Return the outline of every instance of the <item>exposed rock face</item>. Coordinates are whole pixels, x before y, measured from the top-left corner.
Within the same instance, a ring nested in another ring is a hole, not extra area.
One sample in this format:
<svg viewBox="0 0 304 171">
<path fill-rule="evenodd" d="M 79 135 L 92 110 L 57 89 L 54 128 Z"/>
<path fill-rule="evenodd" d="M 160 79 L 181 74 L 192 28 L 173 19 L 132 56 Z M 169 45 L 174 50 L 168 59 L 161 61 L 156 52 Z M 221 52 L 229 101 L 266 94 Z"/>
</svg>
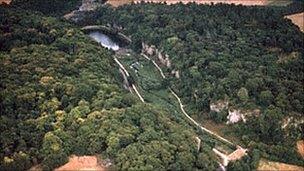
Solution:
<svg viewBox="0 0 304 171">
<path fill-rule="evenodd" d="M 229 101 L 227 100 L 218 100 L 218 101 L 211 103 L 210 104 L 210 111 L 219 112 L 221 112 L 225 110 L 229 109 L 228 112 L 227 120 L 226 124 L 234 124 L 241 121 L 245 123 L 246 121 L 246 117 L 251 116 L 259 116 L 260 112 L 260 110 L 259 109 L 251 110 L 236 109 L 229 107 Z"/>
<path fill-rule="evenodd" d="M 213 103 L 210 104 L 210 109 L 211 111 L 220 112 L 226 109 L 228 109 L 229 102 L 226 100 L 220 100 L 218 101 L 217 101 Z"/>
<path fill-rule="evenodd" d="M 176 70 L 172 70 L 171 72 L 171 76 L 172 75 L 179 79 L 180 77 L 180 75 L 179 70 L 175 71 Z"/>
<path fill-rule="evenodd" d="M 245 116 L 242 114 L 240 110 L 234 110 L 230 111 L 229 109 L 229 113 L 227 117 L 227 124 L 231 124 L 236 123 L 240 121 L 246 122 Z"/>
<path fill-rule="evenodd" d="M 287 117 L 283 119 L 281 128 L 285 130 L 288 130 L 296 128 L 301 127 L 301 125 L 304 125 L 304 120 L 303 118 L 295 117 Z M 287 132 L 287 135 L 289 135 L 289 131 L 285 131 Z"/>
<path fill-rule="evenodd" d="M 150 46 L 144 43 L 142 43 L 142 53 L 146 54 L 147 55 L 153 57 L 151 56 L 155 56 L 156 59 L 160 64 L 169 68 L 171 67 L 171 62 L 168 55 L 167 54 L 163 54 L 163 52 L 159 50 L 153 45 Z"/>
<path fill-rule="evenodd" d="M 82 0 L 82 5 L 79 7 L 79 11 L 93 11 L 97 9 L 99 7 L 104 3 L 104 0 Z"/>
<path fill-rule="evenodd" d="M 233 124 L 236 123 L 240 121 L 246 122 L 246 116 L 258 116 L 260 114 L 260 110 L 259 109 L 251 110 L 246 110 L 234 109 L 230 109 L 228 113 L 227 120 L 229 120 L 225 123 L 229 124 Z"/>
<path fill-rule="evenodd" d="M 149 45 L 142 42 L 142 53 L 151 57 L 155 59 L 159 64 L 168 68 L 171 68 L 171 62 L 168 54 L 165 54 L 161 51 L 157 49 L 155 45 L 153 45 L 149 46 Z M 177 70 L 172 70 L 170 74 L 179 79 L 180 77 L 180 72 Z"/>
</svg>

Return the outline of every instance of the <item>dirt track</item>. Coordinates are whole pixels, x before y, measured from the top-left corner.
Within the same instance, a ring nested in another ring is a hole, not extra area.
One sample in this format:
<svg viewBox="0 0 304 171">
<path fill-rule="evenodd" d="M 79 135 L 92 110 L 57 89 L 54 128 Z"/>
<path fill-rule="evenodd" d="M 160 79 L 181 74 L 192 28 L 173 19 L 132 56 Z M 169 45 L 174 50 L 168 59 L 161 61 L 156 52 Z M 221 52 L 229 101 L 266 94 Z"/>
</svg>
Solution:
<svg viewBox="0 0 304 171">
<path fill-rule="evenodd" d="M 177 100 L 180 106 L 180 108 L 182 112 L 189 120 L 203 131 L 208 133 L 214 136 L 221 141 L 228 143 L 230 145 L 237 146 L 234 143 L 220 136 L 216 133 L 202 126 L 198 123 L 192 118 L 191 118 L 185 110 L 181 100 L 175 92 L 170 88 L 171 89 L 169 89 L 171 93 Z M 145 54 L 141 54 L 144 58 L 148 60 L 153 62 L 154 66 L 158 69 L 162 77 L 162 78 L 166 78 L 162 70 L 157 63 L 146 55 Z"/>
<path fill-rule="evenodd" d="M 126 75 L 128 78 L 130 75 L 128 72 L 121 63 L 115 56 L 114 58 L 115 62 L 119 65 L 120 69 L 122 69 L 122 70 Z M 135 92 L 139 98 L 143 103 L 145 102 L 143 98 L 139 92 L 134 84 L 132 84 L 132 87 Z"/>
</svg>

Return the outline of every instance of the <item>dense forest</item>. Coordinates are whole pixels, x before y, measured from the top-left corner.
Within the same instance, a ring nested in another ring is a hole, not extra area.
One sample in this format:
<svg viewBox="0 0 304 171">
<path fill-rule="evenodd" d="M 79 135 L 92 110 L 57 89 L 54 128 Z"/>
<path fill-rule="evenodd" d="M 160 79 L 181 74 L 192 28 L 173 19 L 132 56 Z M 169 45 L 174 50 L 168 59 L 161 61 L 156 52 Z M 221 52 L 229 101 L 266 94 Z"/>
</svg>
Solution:
<svg viewBox="0 0 304 171">
<path fill-rule="evenodd" d="M 45 170 L 50 170 L 66 162 L 71 154 L 83 155 L 98 154 L 113 161 L 115 170 L 215 170 L 218 166 L 216 157 L 212 150 L 215 142 L 207 137 L 203 138 L 201 150 L 197 152 L 195 138 L 198 132 L 183 119 L 176 117 L 169 110 L 148 104 L 141 103 L 134 95 L 123 89 L 121 76 L 113 59 L 114 52 L 101 47 L 85 35 L 78 26 L 61 19 L 62 15 L 76 8 L 81 1 L 52 1 L 33 1 L 15 0 L 11 6 L 0 5 L 0 64 L 1 80 L 0 87 L 1 93 L 0 144 L 1 148 L 0 159 L 0 170 L 24 170 L 41 163 Z M 170 77 L 167 84 L 181 96 L 189 113 L 202 120 L 210 119 L 218 123 L 225 123 L 229 109 L 253 110 L 257 109 L 261 112 L 257 115 L 247 116 L 247 123 L 238 123 L 229 127 L 249 150 L 249 154 L 240 161 L 230 164 L 228 170 L 248 170 L 255 169 L 260 158 L 264 158 L 304 166 L 303 160 L 293 147 L 297 139 L 303 139 L 304 123 L 293 124 L 282 130 L 283 120 L 292 116 L 294 121 L 303 121 L 304 87 L 304 34 L 289 20 L 283 18 L 284 15 L 304 10 L 301 6 L 293 4 L 287 7 L 250 7 L 220 4 L 216 5 L 178 4 L 168 6 L 159 4 L 142 3 L 125 5 L 117 8 L 105 5 L 92 14 L 92 18 L 80 24 L 118 25 L 123 27 L 123 33 L 132 37 L 131 49 L 138 53 L 142 50 L 142 41 L 156 47 L 169 55 L 172 65 L 170 69 L 163 66 L 167 76 L 173 70 L 180 70 L 180 78 Z M 210 104 L 219 100 L 229 101 L 229 108 L 217 113 L 210 110 Z"/>
<path fill-rule="evenodd" d="M 166 110 L 146 104 L 142 104 L 136 97 L 122 88 L 120 75 L 116 66 L 112 59 L 113 53 L 101 47 L 81 32 L 79 28 L 39 12 L 0 6 L 0 25 L 1 35 L 0 39 L 1 75 L 1 134 L 0 141 L 1 147 L 0 162 L 0 170 L 25 170 L 36 164 L 42 164 L 44 170 L 50 170 L 66 162 L 69 155 L 74 154 L 80 155 L 101 154 L 103 158 L 110 158 L 116 169 L 147 170 L 155 169 L 160 170 L 170 169 L 175 170 L 206 169 L 214 169 L 217 165 L 215 157 L 211 152 L 212 142 L 205 143 L 203 150 L 199 152 L 196 150 L 195 133 L 188 124 L 177 119 Z"/>
<path fill-rule="evenodd" d="M 33 11 L 38 11 L 46 15 L 56 16 L 59 17 L 75 9 L 76 7 L 81 5 L 81 0 L 12 0 L 10 6 L 14 7 L 15 8 L 19 8 L 28 10 Z"/>
<path fill-rule="evenodd" d="M 238 109 L 246 111 L 261 111 L 256 115 L 247 115 L 247 123 L 238 123 L 231 127 L 246 146 L 250 147 L 262 156 L 275 160 L 304 165 L 303 161 L 291 146 L 295 146 L 296 140 L 303 139 L 304 125 L 303 121 L 304 87 L 304 48 L 303 43 L 304 35 L 290 20 L 284 19 L 284 15 L 296 12 L 303 11 L 303 5 L 300 1 L 287 7 L 250 7 L 220 4 L 215 5 L 177 4 L 168 6 L 160 4 L 151 4 L 147 3 L 127 5 L 114 9 L 107 7 L 101 8 L 96 14 L 97 21 L 88 21 L 99 24 L 105 24 L 109 23 L 120 25 L 124 28 L 125 33 L 132 36 L 133 43 L 131 48 L 140 53 L 142 42 L 155 46 L 160 50 L 169 55 L 172 62 L 171 68 L 166 68 L 169 74 L 173 70 L 180 70 L 180 79 L 170 77 L 170 85 L 182 96 L 188 110 L 199 119 L 209 119 L 225 124 L 229 109 Z M 219 100 L 229 101 L 229 108 L 218 113 L 210 111 L 210 104 Z M 287 129 L 282 129 L 284 119 L 293 117 L 297 124 L 290 124 Z"/>
</svg>

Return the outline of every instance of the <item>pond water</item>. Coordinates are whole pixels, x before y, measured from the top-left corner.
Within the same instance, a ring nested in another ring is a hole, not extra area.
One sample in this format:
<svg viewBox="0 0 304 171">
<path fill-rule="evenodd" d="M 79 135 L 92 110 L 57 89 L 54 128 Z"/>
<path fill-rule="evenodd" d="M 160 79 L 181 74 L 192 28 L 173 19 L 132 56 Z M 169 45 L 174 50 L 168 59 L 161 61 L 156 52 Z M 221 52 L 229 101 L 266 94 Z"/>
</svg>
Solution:
<svg viewBox="0 0 304 171">
<path fill-rule="evenodd" d="M 115 51 L 119 50 L 119 47 L 118 43 L 114 42 L 110 37 L 100 32 L 96 32 L 98 31 L 89 33 L 89 36 L 102 45 L 102 46 Z"/>
</svg>

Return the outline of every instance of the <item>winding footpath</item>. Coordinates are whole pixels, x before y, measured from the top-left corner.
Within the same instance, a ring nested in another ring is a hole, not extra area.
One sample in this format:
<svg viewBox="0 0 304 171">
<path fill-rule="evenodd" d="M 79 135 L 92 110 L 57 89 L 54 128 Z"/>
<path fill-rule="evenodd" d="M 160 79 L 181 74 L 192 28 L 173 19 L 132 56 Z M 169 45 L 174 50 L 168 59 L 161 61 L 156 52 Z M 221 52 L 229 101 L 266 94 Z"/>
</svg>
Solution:
<svg viewBox="0 0 304 171">
<path fill-rule="evenodd" d="M 212 131 L 202 126 L 198 123 L 192 118 L 189 115 L 185 110 L 181 100 L 175 92 L 170 88 L 169 89 L 171 93 L 177 100 L 179 104 L 181 110 L 184 115 L 195 125 L 201 129 L 201 130 L 206 132 L 214 136 L 218 139 L 229 144 L 229 145 L 236 146 L 238 146 L 228 140 L 224 138 Z M 166 78 L 166 77 L 163 72 L 159 65 L 153 60 L 146 55 L 142 53 L 141 55 L 146 59 L 153 62 L 151 63 L 155 64 L 154 65 L 159 71 L 162 77 L 162 78 Z"/>
<path fill-rule="evenodd" d="M 246 154 L 247 149 L 245 149 L 222 137 L 216 133 L 202 126 L 192 118 L 190 116 L 185 110 L 181 100 L 178 95 L 174 92 L 172 88 L 169 88 L 169 90 L 173 96 L 177 99 L 178 103 L 179 103 L 180 109 L 185 116 L 191 121 L 191 123 L 198 127 L 201 131 L 205 132 L 213 136 L 220 141 L 228 144 L 238 149 L 229 155 L 224 154 L 219 151 L 215 149 L 213 149 L 214 152 L 221 157 L 223 161 L 223 165 L 226 166 L 228 165 L 229 161 L 236 160 L 240 159 L 243 155 L 247 155 Z M 126 82 L 130 82 L 128 80 L 130 76 L 129 72 L 126 69 L 120 61 L 114 55 L 114 61 L 118 64 L 120 72 L 122 73 Z M 141 56 L 142 56 L 147 60 L 153 63 L 153 64 L 157 69 L 159 71 L 162 78 L 165 79 L 166 77 L 164 73 L 161 68 L 156 62 L 146 55 L 142 53 Z M 145 103 L 145 101 L 141 94 L 139 92 L 136 86 L 132 83 L 131 82 L 130 86 L 132 87 L 128 86 L 132 93 L 132 88 L 134 91 L 141 101 L 141 102 Z"/>
<path fill-rule="evenodd" d="M 196 126 L 204 132 L 206 132 L 219 140 L 237 148 L 236 150 L 229 154 L 228 155 L 223 153 L 215 148 L 213 148 L 213 151 L 222 159 L 222 163 L 219 163 L 220 167 L 225 171 L 227 169 L 224 167 L 228 166 L 229 162 L 241 159 L 244 155 L 247 155 L 247 149 L 240 146 L 228 140 L 214 132 L 202 126 L 198 123 L 192 118 L 189 115 L 185 110 L 181 100 L 178 96 L 172 89 L 173 88 L 169 88 L 169 89 L 171 93 L 177 100 L 179 104 L 181 110 L 184 115 Z M 166 77 L 163 72 L 159 65 L 153 60 L 146 55 L 142 53 L 141 55 L 146 59 L 150 61 L 152 61 L 153 65 L 157 68 L 163 78 L 165 79 Z"/>
<path fill-rule="evenodd" d="M 128 72 L 121 63 L 116 57 L 114 57 L 114 61 L 118 64 L 120 68 L 128 78 L 130 75 Z M 133 89 L 139 98 L 144 104 L 145 102 L 143 98 L 139 92 L 134 84 L 131 84 Z"/>
</svg>

